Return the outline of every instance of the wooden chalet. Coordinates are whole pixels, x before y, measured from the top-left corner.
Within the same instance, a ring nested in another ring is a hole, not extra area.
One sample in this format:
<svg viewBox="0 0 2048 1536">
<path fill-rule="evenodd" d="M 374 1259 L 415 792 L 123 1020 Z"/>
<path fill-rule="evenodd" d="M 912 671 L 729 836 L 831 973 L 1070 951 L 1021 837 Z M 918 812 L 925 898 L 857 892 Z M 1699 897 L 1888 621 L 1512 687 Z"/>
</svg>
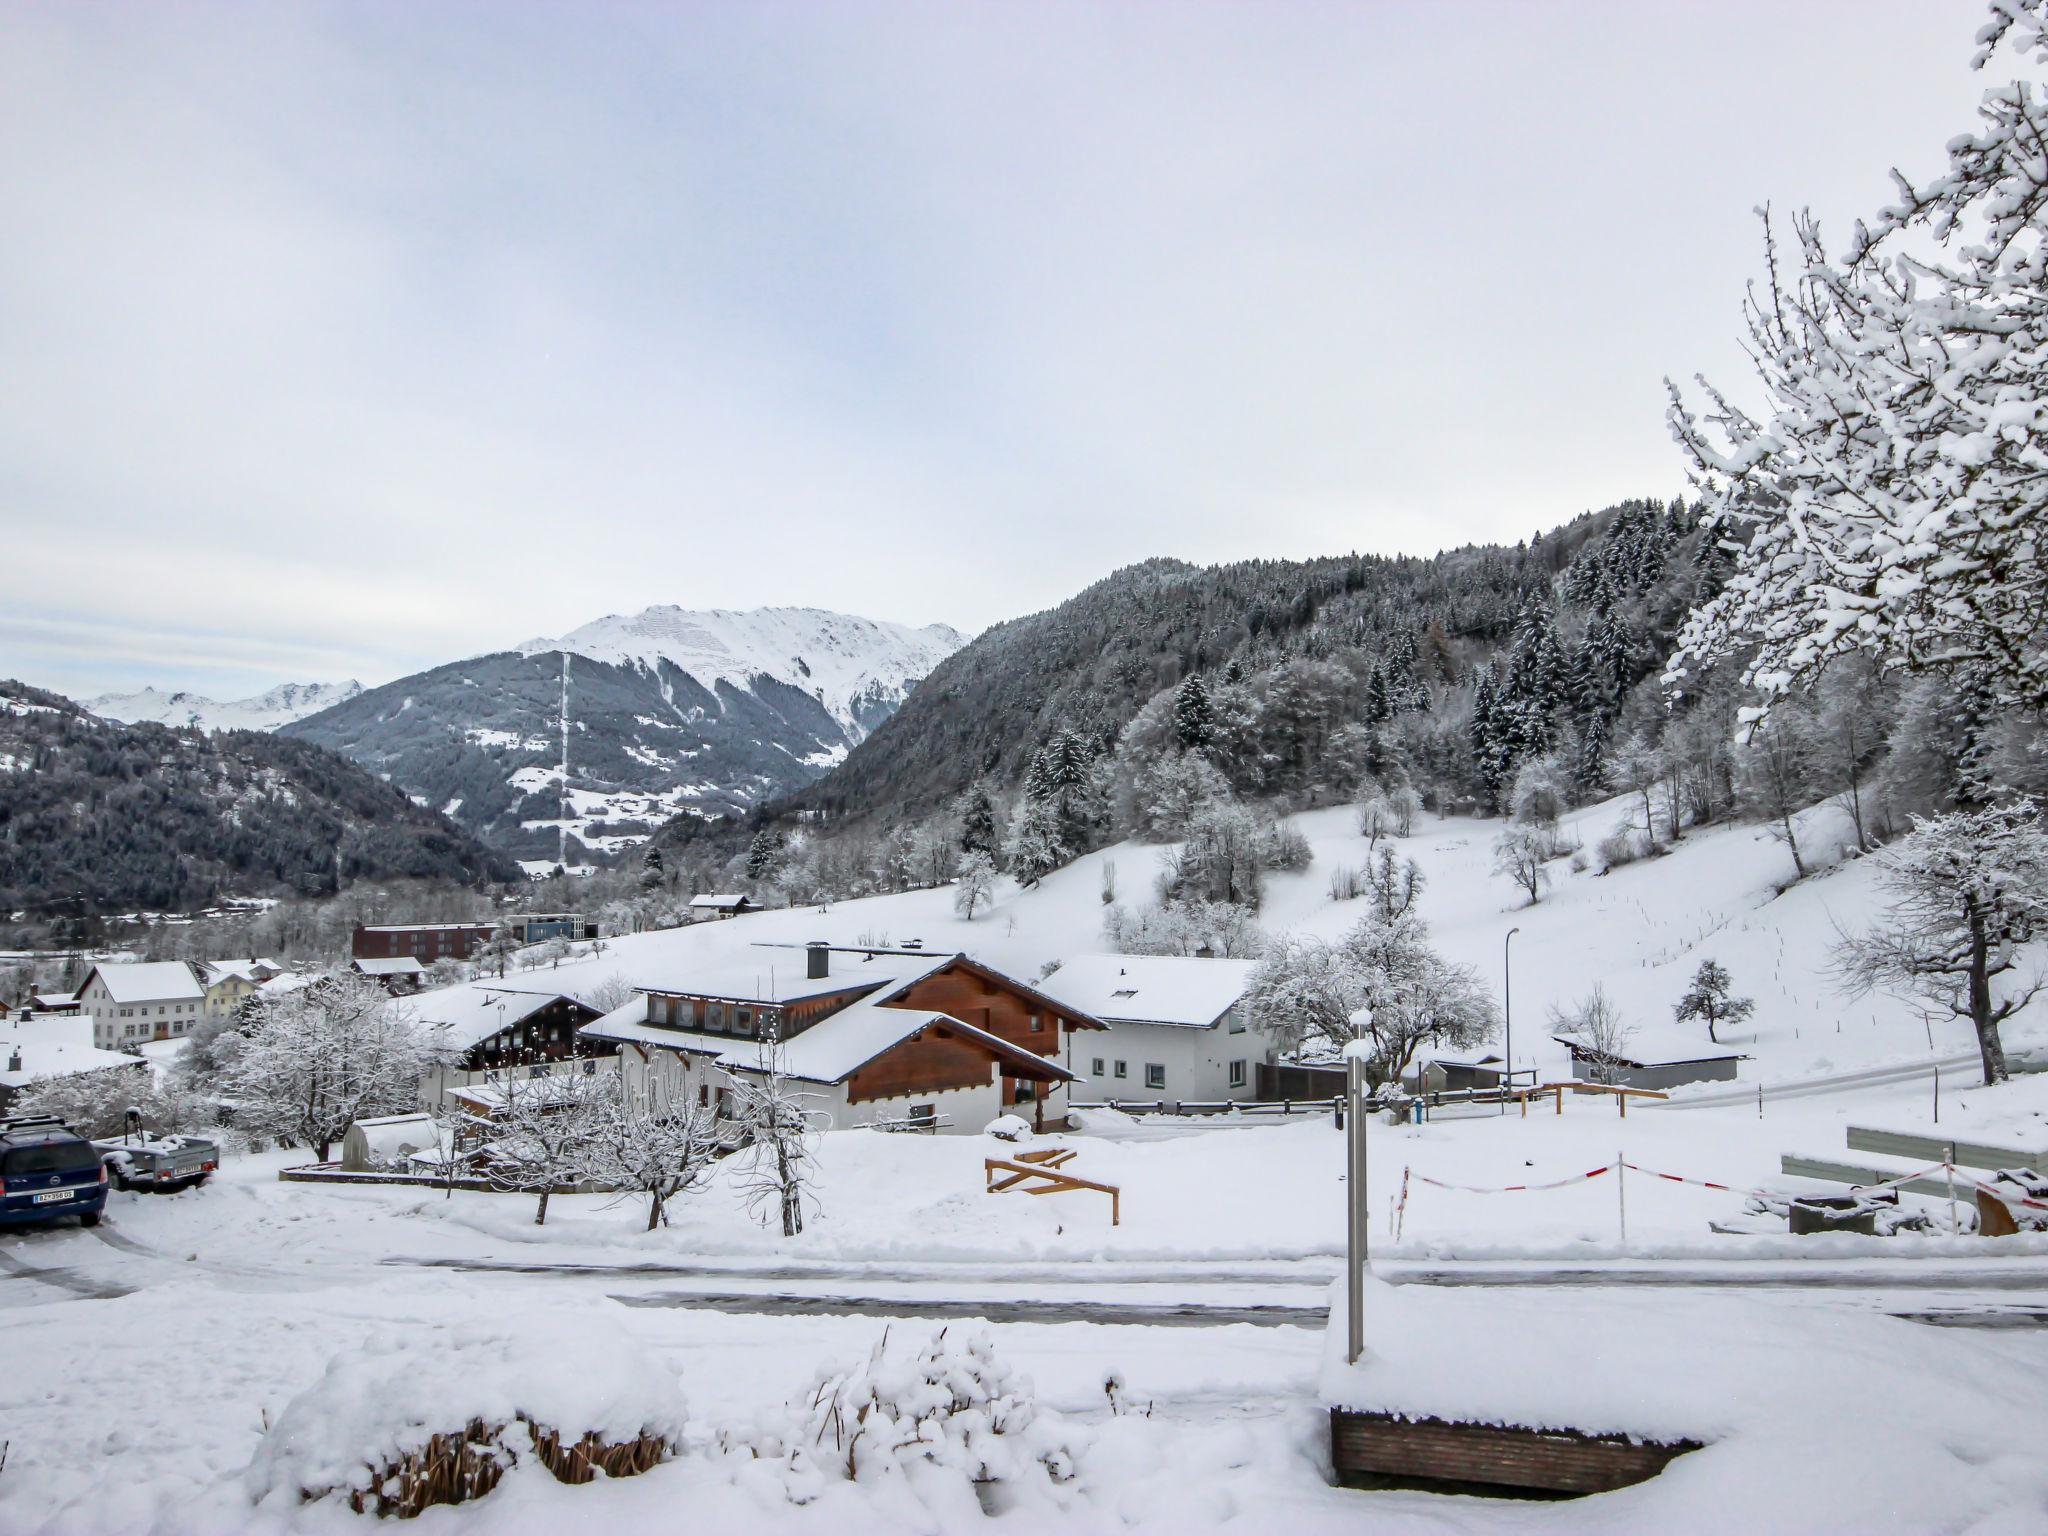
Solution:
<svg viewBox="0 0 2048 1536">
<path fill-rule="evenodd" d="M 597 1010 L 565 993 L 476 982 L 429 993 L 399 1006 L 412 1008 L 429 1040 L 446 1055 L 446 1062 L 430 1071 L 422 1087 L 422 1104 L 430 1109 L 442 1105 L 455 1089 L 511 1073 L 522 1073 L 576 1056 L 605 1058 L 616 1054 L 616 1047 L 600 1040 L 580 1041 L 579 1027 L 599 1017 Z"/>
<path fill-rule="evenodd" d="M 839 948 L 816 942 L 805 946 L 755 945 L 656 987 L 578 1032 L 581 1039 L 615 1045 L 629 1089 L 720 1105 L 735 1080 L 774 1070 L 812 1097 L 837 1126 L 874 1125 L 975 1133 L 1001 1113 L 1017 1113 L 1040 1127 L 1065 1123 L 1069 1071 L 1062 1063 L 1068 1030 L 1100 1030 L 1099 1022 L 964 954 L 937 954 L 907 949 Z"/>
</svg>

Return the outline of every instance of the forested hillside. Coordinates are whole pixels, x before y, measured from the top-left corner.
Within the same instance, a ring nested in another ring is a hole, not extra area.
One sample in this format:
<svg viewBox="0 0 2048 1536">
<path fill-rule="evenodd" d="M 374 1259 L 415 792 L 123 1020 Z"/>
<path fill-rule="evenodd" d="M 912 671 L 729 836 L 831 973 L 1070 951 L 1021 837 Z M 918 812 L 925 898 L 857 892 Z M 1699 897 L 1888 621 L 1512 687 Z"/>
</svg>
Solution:
<svg viewBox="0 0 2048 1536">
<path fill-rule="evenodd" d="M 1041 800 L 1046 771 L 1059 781 L 1070 853 L 1143 823 L 1144 780 L 1197 730 L 1205 758 L 1235 795 L 1307 804 L 1344 795 L 1394 766 L 1435 806 L 1496 809 L 1521 759 L 1558 751 L 1588 785 L 1602 778 L 1613 747 L 1639 723 L 1638 685 L 1659 666 L 1688 607 L 1716 578 L 1686 506 L 1631 500 L 1514 547 L 1472 546 L 1428 558 L 1349 556 L 1304 562 L 1258 561 L 1206 568 L 1161 559 L 1115 573 L 1057 608 L 995 627 L 942 663 L 897 713 L 832 772 L 747 826 L 874 833 L 947 811 L 968 790 L 998 803 L 1022 787 Z M 668 831 L 672 863 L 732 848 L 735 826 L 677 821 Z M 1204 718 L 1175 728 L 1172 711 L 1184 683 Z"/>
<path fill-rule="evenodd" d="M 0 682 L 0 912 L 79 915 L 140 910 L 188 912 L 228 896 L 329 895 L 358 880 L 408 877 L 462 883 L 519 877 L 518 868 L 348 760 L 316 745 L 259 732 L 202 732 L 150 724 L 123 724 L 91 716 L 67 699 L 14 682 Z"/>
</svg>

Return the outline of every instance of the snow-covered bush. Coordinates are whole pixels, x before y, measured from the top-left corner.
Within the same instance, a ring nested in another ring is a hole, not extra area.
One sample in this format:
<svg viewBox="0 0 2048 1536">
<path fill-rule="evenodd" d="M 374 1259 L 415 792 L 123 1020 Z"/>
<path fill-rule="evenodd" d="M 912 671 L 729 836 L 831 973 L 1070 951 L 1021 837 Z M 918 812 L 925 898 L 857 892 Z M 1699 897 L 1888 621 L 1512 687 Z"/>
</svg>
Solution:
<svg viewBox="0 0 2048 1536">
<path fill-rule="evenodd" d="M 408 1517 L 435 1503 L 459 1503 L 482 1496 L 523 1459 L 535 1458 L 564 1483 L 587 1483 L 598 1469 L 611 1476 L 632 1475 L 666 1459 L 681 1442 L 685 1418 L 683 1396 L 673 1371 L 618 1327 L 582 1308 L 571 1314 L 536 1312 L 452 1326 L 418 1326 L 390 1338 L 375 1338 L 332 1359 L 321 1379 L 292 1399 L 263 1436 L 243 1479 L 252 1501 L 287 1505 L 335 1497 L 358 1511 Z"/>
<path fill-rule="evenodd" d="M 1626 817 L 1595 845 L 1604 870 L 1612 870 L 1636 861 L 1641 852 L 1633 825 Z"/>
<path fill-rule="evenodd" d="M 943 1328 L 921 1343 L 893 1350 L 886 1331 L 863 1362 L 823 1373 L 813 1388 L 784 1410 L 721 1430 L 716 1447 L 743 1481 L 776 1485 L 791 1503 L 807 1504 L 821 1497 L 833 1481 L 856 1482 L 887 1504 L 911 1527 L 955 1531 L 985 1516 L 1023 1510 L 1050 1516 L 1064 1509 L 1075 1472 L 1072 1430 L 1055 1413 L 1037 1408 L 1030 1380 L 1015 1375 L 998 1359 L 987 1331 Z"/>
</svg>

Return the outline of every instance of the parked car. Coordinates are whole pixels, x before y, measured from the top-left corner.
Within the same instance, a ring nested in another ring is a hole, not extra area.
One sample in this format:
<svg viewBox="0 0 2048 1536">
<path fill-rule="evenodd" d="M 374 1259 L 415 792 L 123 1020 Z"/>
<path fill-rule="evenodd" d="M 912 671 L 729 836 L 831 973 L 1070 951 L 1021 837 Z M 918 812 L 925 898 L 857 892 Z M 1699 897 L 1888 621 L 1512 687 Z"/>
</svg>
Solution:
<svg viewBox="0 0 2048 1536">
<path fill-rule="evenodd" d="M 219 1164 L 219 1146 L 214 1141 L 188 1134 L 159 1137 L 137 1135 L 97 1140 L 94 1144 L 116 1189 L 168 1192 L 204 1183 Z"/>
<path fill-rule="evenodd" d="M 0 1120 L 0 1226 L 43 1222 L 74 1215 L 87 1227 L 98 1225 L 107 1195 L 108 1175 L 98 1151 L 89 1140 L 72 1132 L 53 1116 L 26 1116 Z"/>
</svg>

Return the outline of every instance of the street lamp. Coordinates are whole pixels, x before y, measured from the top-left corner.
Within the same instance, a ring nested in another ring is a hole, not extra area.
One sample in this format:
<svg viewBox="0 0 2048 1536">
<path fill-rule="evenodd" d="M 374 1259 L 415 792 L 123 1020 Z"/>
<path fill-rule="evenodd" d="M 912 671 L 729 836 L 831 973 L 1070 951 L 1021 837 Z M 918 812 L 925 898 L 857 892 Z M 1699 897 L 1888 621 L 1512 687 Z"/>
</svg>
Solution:
<svg viewBox="0 0 2048 1536">
<path fill-rule="evenodd" d="M 1504 940 L 1503 967 L 1505 1084 L 1511 1092 L 1513 1085 L 1511 985 L 1511 941 L 1520 931 L 1518 926 L 1510 929 Z M 1501 1114 L 1505 1113 L 1506 1096 L 1501 1103 Z"/>
</svg>

